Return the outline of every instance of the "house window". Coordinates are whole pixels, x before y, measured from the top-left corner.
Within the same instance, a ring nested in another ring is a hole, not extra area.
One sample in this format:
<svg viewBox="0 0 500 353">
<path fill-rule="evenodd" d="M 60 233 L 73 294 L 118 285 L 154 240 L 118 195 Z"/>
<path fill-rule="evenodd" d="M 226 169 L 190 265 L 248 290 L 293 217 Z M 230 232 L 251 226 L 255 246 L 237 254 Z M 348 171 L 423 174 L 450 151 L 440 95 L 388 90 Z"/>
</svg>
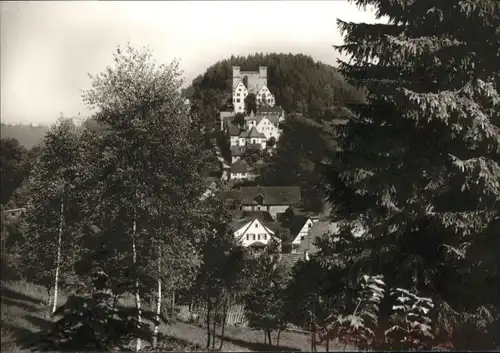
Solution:
<svg viewBox="0 0 500 353">
<path fill-rule="evenodd" d="M 249 234 L 246 235 L 246 240 L 249 240 Z"/>
<path fill-rule="evenodd" d="M 253 234 L 253 240 L 256 240 L 256 236 L 257 235 Z"/>
<path fill-rule="evenodd" d="M 302 242 L 304 240 L 304 236 L 301 236 L 300 239 Z"/>
<path fill-rule="evenodd" d="M 241 96 L 240 95 L 240 93 L 237 93 L 237 97 Z"/>
<path fill-rule="evenodd" d="M 268 235 L 264 234 L 264 238 L 262 239 L 267 240 L 267 236 Z"/>
<path fill-rule="evenodd" d="M 255 228 L 259 227 L 258 226 L 258 224 L 255 224 Z"/>
<path fill-rule="evenodd" d="M 240 98 L 237 98 L 236 101 L 237 102 L 239 103 L 240 102 Z"/>
<path fill-rule="evenodd" d="M 258 234 L 258 240 L 260 240 L 260 234 Z"/>
<path fill-rule="evenodd" d="M 310 222 L 308 225 L 308 228 L 311 228 L 312 226 L 312 224 Z"/>
</svg>

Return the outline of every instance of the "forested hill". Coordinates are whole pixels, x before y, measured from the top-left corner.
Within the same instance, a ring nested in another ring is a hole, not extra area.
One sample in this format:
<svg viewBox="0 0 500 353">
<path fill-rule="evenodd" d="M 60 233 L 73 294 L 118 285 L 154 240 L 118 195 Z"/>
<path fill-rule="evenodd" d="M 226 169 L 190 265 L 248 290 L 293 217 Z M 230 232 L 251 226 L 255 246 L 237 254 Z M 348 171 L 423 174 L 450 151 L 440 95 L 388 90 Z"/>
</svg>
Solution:
<svg viewBox="0 0 500 353">
<path fill-rule="evenodd" d="M 276 104 L 282 106 L 287 113 L 299 112 L 310 117 L 321 116 L 334 105 L 341 105 L 346 102 L 355 99 L 362 99 L 362 94 L 348 84 L 334 67 L 314 60 L 311 56 L 300 54 L 273 54 L 256 54 L 245 57 L 237 56 L 216 63 L 203 74 L 194 79 L 191 86 L 187 88 L 186 92 L 191 100 L 193 109 L 208 126 L 212 125 L 220 110 L 227 103 L 231 101 L 232 83 L 232 66 L 240 66 L 242 71 L 257 71 L 259 66 L 267 66 L 268 78 L 268 87 L 275 96 Z"/>
<path fill-rule="evenodd" d="M 1 138 L 13 138 L 17 140 L 22 146 L 29 150 L 40 142 L 45 134 L 49 128 L 48 126 L 42 125 L 37 126 L 24 124 L 18 124 L 14 125 L 1 123 Z"/>
</svg>

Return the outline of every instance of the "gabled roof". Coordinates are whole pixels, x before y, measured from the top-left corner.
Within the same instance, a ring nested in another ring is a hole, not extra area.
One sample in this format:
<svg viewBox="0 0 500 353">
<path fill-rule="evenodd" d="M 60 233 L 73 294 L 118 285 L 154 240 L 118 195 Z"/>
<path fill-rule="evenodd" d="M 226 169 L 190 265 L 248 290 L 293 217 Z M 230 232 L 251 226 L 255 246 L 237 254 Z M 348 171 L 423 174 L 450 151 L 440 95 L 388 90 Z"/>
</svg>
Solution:
<svg viewBox="0 0 500 353">
<path fill-rule="evenodd" d="M 277 127 L 278 127 L 279 123 L 279 116 L 275 115 L 263 115 L 259 114 L 256 119 L 258 124 L 265 118 Z"/>
<path fill-rule="evenodd" d="M 274 223 L 274 220 L 271 215 L 268 211 L 241 211 L 236 214 L 236 216 L 239 216 L 241 220 L 242 219 L 249 219 L 247 220 L 254 219 L 258 219 L 263 223 Z"/>
<path fill-rule="evenodd" d="M 240 132 L 239 128 L 235 125 L 230 122 L 227 122 L 227 126 L 228 134 L 231 136 L 239 136 Z"/>
<path fill-rule="evenodd" d="M 248 133 L 248 136 L 246 137 L 253 138 L 265 138 L 266 136 L 262 133 L 261 133 L 254 127 L 252 127 Z"/>
<path fill-rule="evenodd" d="M 301 194 L 299 186 L 249 186 L 245 187 L 241 187 L 237 190 L 223 193 L 223 198 L 230 198 L 238 200 L 242 205 L 251 205 L 254 200 L 259 194 L 263 196 L 263 205 L 294 205 L 300 203 L 301 199 Z"/>
<path fill-rule="evenodd" d="M 231 173 L 242 173 L 244 174 L 248 172 L 249 168 L 248 163 L 244 160 L 237 160 L 231 167 Z"/>
<path fill-rule="evenodd" d="M 287 227 L 290 231 L 292 236 L 296 237 L 309 219 L 310 218 L 305 216 L 299 215 L 294 215 L 289 221 L 287 225 L 286 224 Z"/>
<path fill-rule="evenodd" d="M 335 229 L 335 225 L 329 221 L 317 221 L 312 227 L 309 231 L 307 235 L 298 247 L 297 252 L 302 253 L 307 250 L 311 254 L 318 252 L 320 250 L 314 244 L 317 238 L 322 236 L 331 232 Z"/>
<path fill-rule="evenodd" d="M 244 146 L 230 146 L 231 156 L 241 156 L 245 153 L 246 149 L 246 147 Z"/>
<path fill-rule="evenodd" d="M 284 109 L 279 106 L 272 106 L 274 107 L 267 106 L 260 106 L 258 107 L 257 108 L 257 115 L 261 114 L 264 115 L 268 114 L 277 115 L 284 113 Z"/>
<path fill-rule="evenodd" d="M 241 84 L 242 88 L 248 92 L 248 90 L 245 86 L 243 82 L 243 81 L 240 80 L 236 86 L 234 87 L 233 92 L 233 93 L 236 92 L 236 91 Z"/>
</svg>

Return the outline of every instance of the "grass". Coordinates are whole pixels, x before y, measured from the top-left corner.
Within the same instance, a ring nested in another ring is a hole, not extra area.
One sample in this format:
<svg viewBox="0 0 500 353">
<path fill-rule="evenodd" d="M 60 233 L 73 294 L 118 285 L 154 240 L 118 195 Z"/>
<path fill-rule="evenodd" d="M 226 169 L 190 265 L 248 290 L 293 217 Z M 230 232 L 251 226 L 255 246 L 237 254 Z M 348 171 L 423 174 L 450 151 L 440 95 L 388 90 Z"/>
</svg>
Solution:
<svg viewBox="0 0 500 353">
<path fill-rule="evenodd" d="M 28 283 L 19 281 L 1 282 L 1 314 L 2 318 L 1 341 L 1 350 L 13 352 L 29 352 L 25 347 L 37 339 L 37 335 L 40 331 L 49 327 L 52 322 L 48 314 L 48 296 L 44 288 Z M 282 332 L 280 340 L 280 347 L 270 347 L 264 344 L 264 337 L 262 332 L 240 327 L 226 327 L 223 351 L 268 351 L 272 350 L 301 351 L 310 351 L 310 338 L 306 335 L 294 332 Z M 198 351 L 204 349 L 206 342 L 206 329 L 177 321 L 162 327 L 161 333 L 164 338 L 161 342 L 159 349 L 173 351 Z M 340 346 L 330 343 L 330 350 L 343 350 Z M 220 334 L 217 334 L 216 348 L 219 347 Z M 59 300 L 59 304 L 63 304 L 66 299 L 63 295 Z M 325 351 L 324 347 L 319 346 L 317 351 Z M 276 341 L 276 332 L 273 336 L 273 345 Z M 127 301 L 126 306 L 132 304 Z"/>
</svg>

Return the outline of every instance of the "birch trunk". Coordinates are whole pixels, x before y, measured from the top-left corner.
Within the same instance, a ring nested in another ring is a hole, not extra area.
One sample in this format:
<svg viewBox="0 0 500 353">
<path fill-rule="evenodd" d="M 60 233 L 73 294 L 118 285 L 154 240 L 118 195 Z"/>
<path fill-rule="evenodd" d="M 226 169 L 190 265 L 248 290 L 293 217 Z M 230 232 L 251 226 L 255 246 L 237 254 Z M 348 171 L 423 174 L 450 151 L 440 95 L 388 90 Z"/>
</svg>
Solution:
<svg viewBox="0 0 500 353">
<path fill-rule="evenodd" d="M 158 245 L 158 262 L 157 266 L 158 274 L 158 286 L 157 290 L 158 292 L 156 310 L 156 321 L 154 329 L 153 338 L 153 349 L 156 349 L 159 327 L 161 310 L 162 294 L 161 268 L 161 258 L 162 254 L 161 249 L 161 245 Z"/>
<path fill-rule="evenodd" d="M 136 272 L 135 287 L 135 295 L 136 305 L 138 312 L 137 316 L 138 322 L 138 327 L 139 329 L 142 322 L 141 303 L 138 278 Z M 137 261 L 136 236 L 137 225 L 136 218 L 137 214 L 135 208 L 134 210 L 133 229 L 132 236 L 133 264 L 135 268 Z M 138 336 L 136 343 L 136 351 L 140 351 L 141 347 L 141 340 Z"/>
<path fill-rule="evenodd" d="M 61 254 L 62 238 L 63 227 L 64 217 L 63 215 L 64 211 L 64 199 L 61 199 L 60 217 L 59 228 L 58 240 L 57 249 L 56 268 L 54 288 L 54 294 L 52 311 L 52 315 L 54 314 L 57 308 L 58 296 L 58 286 L 60 271 Z"/>
</svg>

